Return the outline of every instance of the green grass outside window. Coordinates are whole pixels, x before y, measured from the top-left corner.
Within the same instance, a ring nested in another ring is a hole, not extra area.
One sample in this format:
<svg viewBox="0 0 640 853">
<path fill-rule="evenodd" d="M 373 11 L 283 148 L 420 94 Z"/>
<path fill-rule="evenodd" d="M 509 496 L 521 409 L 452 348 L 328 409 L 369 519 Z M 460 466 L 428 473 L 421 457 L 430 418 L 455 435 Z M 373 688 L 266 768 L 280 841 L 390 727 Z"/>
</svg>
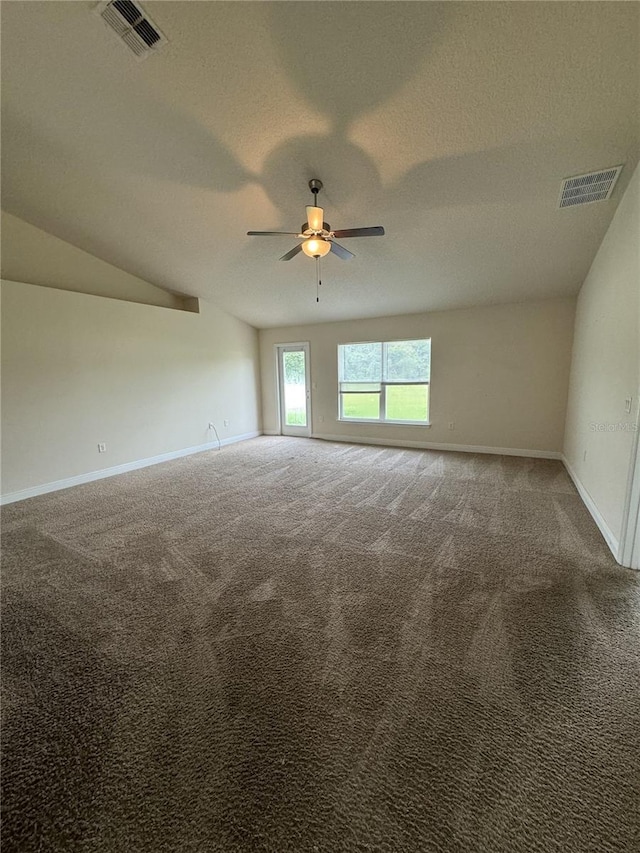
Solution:
<svg viewBox="0 0 640 853">
<path fill-rule="evenodd" d="M 428 413 L 428 386 L 420 385 L 386 385 L 386 412 L 384 416 L 386 420 L 427 422 Z M 347 394 L 342 394 L 342 406 L 343 418 L 349 419 L 378 420 L 380 416 L 380 395 L 376 393 L 366 394 Z"/>
</svg>

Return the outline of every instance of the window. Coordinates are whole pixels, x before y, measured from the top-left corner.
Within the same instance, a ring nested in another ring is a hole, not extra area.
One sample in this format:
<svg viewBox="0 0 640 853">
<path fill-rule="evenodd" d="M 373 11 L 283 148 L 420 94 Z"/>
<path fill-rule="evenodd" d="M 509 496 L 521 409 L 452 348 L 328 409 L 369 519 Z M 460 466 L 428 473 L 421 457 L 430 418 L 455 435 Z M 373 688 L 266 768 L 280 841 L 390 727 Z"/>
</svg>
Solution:
<svg viewBox="0 0 640 853">
<path fill-rule="evenodd" d="M 338 346 L 339 396 L 339 419 L 344 420 L 367 421 L 389 423 L 410 423 L 427 424 L 429 420 L 430 339 L 418 340 L 346 344 Z"/>
</svg>

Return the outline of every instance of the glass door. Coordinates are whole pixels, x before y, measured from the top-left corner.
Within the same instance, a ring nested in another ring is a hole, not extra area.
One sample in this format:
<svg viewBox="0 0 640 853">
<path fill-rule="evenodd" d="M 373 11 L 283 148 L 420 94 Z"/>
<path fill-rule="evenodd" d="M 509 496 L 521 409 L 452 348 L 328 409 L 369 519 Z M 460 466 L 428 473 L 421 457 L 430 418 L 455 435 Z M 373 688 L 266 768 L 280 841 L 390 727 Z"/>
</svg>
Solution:
<svg viewBox="0 0 640 853">
<path fill-rule="evenodd" d="M 286 435 L 309 436 L 311 432 L 309 379 L 309 344 L 278 345 L 278 360 L 280 419 L 281 434 Z"/>
</svg>

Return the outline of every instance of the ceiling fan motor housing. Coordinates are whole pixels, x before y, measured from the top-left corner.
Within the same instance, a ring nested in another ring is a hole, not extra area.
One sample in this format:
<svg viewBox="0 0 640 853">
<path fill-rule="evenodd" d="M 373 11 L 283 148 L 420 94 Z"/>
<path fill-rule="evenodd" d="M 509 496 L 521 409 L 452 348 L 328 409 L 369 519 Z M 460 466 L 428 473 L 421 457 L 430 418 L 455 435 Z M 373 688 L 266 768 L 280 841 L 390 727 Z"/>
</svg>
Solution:
<svg viewBox="0 0 640 853">
<path fill-rule="evenodd" d="M 315 233 L 309 226 L 308 221 L 302 224 L 300 232 L 302 234 L 306 234 L 307 231 L 311 234 Z M 329 223 L 323 221 L 322 226 L 322 230 L 328 232 L 331 230 Z"/>
</svg>

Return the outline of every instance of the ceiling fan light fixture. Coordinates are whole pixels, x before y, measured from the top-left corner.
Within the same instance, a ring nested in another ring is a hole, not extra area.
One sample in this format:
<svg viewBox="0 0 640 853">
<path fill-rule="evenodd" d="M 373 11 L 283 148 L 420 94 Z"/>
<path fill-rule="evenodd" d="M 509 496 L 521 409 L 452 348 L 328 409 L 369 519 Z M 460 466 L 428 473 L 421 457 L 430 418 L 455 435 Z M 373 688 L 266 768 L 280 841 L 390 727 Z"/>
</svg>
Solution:
<svg viewBox="0 0 640 853">
<path fill-rule="evenodd" d="M 326 240 L 318 238 L 312 238 L 305 240 L 302 244 L 302 250 L 308 257 L 312 258 L 325 257 L 331 250 L 331 243 Z"/>
<path fill-rule="evenodd" d="M 308 227 L 315 232 L 323 230 L 323 223 L 324 213 L 322 208 L 315 206 L 307 206 L 306 208 Z"/>
</svg>

